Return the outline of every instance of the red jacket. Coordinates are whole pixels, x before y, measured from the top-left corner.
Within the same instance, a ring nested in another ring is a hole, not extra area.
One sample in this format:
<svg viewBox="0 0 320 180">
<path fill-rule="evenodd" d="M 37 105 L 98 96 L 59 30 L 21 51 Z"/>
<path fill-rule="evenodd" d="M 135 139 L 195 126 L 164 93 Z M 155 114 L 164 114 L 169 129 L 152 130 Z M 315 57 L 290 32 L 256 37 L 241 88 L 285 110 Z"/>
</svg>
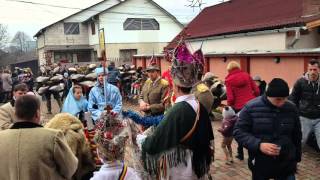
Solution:
<svg viewBox="0 0 320 180">
<path fill-rule="evenodd" d="M 173 81 L 171 75 L 170 70 L 167 70 L 163 72 L 162 77 L 164 79 L 168 81 L 169 82 L 169 86 L 171 90 L 173 86 Z"/>
<path fill-rule="evenodd" d="M 256 97 L 259 96 L 259 89 L 254 82 L 249 74 L 240 70 L 241 69 L 235 69 L 228 73 L 225 81 L 226 85 L 227 93 L 227 104 L 232 107 L 236 110 L 241 110 L 247 102 Z"/>
</svg>

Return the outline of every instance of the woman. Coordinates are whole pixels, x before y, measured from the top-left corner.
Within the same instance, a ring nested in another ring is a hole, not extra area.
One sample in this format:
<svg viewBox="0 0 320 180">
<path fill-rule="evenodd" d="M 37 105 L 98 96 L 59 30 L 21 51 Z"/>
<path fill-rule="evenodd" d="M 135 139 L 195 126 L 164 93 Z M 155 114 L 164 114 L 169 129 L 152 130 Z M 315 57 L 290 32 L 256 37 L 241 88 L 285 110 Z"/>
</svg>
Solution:
<svg viewBox="0 0 320 180">
<path fill-rule="evenodd" d="M 231 106 L 235 111 L 237 114 L 242 109 L 247 102 L 256 97 L 260 95 L 259 89 L 248 73 L 244 72 L 240 69 L 240 64 L 234 61 L 231 61 L 227 66 L 228 75 L 226 76 L 225 80 L 227 92 L 227 102 L 228 106 Z M 243 148 L 239 144 L 238 149 L 238 154 L 236 157 L 241 160 L 243 160 Z"/>
</svg>

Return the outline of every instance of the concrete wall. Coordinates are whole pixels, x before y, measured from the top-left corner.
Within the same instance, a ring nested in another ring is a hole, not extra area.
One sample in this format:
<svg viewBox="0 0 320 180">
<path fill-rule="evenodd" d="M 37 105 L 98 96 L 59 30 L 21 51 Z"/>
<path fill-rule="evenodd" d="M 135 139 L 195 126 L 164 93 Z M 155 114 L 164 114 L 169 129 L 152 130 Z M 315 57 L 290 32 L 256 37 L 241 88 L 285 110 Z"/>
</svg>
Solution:
<svg viewBox="0 0 320 180">
<path fill-rule="evenodd" d="M 218 39 L 209 40 L 205 40 L 203 44 L 202 49 L 204 53 L 217 52 L 236 52 L 254 50 L 285 50 L 286 48 L 286 33 L 274 33 L 270 34 L 258 35 L 251 36 L 233 37 Z M 190 41 L 190 46 L 191 44 L 192 49 L 196 50 L 197 49 L 201 46 L 202 41 L 199 40 L 194 42 Z"/>
<path fill-rule="evenodd" d="M 88 37 L 88 28 L 86 24 L 84 24 L 80 23 L 79 26 L 80 34 L 74 35 L 65 35 L 64 32 L 64 26 L 63 22 L 60 22 L 56 24 L 46 29 L 46 30 L 44 33 L 44 37 L 45 45 L 88 45 L 89 42 Z"/>
<path fill-rule="evenodd" d="M 314 29 L 307 34 L 302 34 L 300 37 L 300 38 L 294 46 L 294 49 L 301 49 L 312 48 L 316 48 L 320 47 L 320 34 L 319 34 L 317 29 Z M 288 36 L 286 42 L 288 48 L 290 44 L 291 44 L 295 36 L 293 35 L 289 35 L 291 36 Z"/>
</svg>

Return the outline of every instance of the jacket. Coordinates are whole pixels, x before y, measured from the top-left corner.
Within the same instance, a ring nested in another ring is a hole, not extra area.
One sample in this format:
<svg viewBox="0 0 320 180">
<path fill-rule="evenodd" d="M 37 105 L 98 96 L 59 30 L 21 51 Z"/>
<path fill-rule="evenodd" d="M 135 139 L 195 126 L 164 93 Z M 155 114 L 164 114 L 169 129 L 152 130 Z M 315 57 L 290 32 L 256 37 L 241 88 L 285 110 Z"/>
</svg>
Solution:
<svg viewBox="0 0 320 180">
<path fill-rule="evenodd" d="M 220 128 L 217 130 L 225 137 L 232 137 L 234 125 L 235 125 L 236 121 L 238 121 L 238 116 L 235 115 L 234 117 L 230 118 L 224 118 Z"/>
<path fill-rule="evenodd" d="M 12 82 L 11 75 L 7 73 L 3 73 L 1 77 L 2 81 L 2 86 L 4 87 L 2 87 L 4 92 L 8 92 L 12 90 Z"/>
<path fill-rule="evenodd" d="M 260 94 L 259 89 L 252 79 L 250 75 L 248 73 L 244 72 L 239 69 L 233 69 L 227 76 L 225 81 L 226 85 L 227 93 L 227 104 L 237 111 L 241 110 L 246 103 Z"/>
<path fill-rule="evenodd" d="M 66 141 L 65 142 L 63 132 L 51 129 L 46 129 L 39 125 L 27 122 L 20 122 L 14 124 L 11 128 L 0 132 L 0 157 L 1 161 L 0 176 L 0 180 L 36 180 L 34 179 L 43 180 L 41 179 L 50 180 L 69 180 L 76 171 L 78 160 L 73 154 Z"/>
<path fill-rule="evenodd" d="M 159 78 L 154 82 L 150 79 L 147 80 L 144 85 L 139 99 L 142 100 L 147 103 L 150 104 L 150 110 L 146 111 L 145 114 L 148 115 L 158 115 L 163 114 L 164 110 L 165 110 L 165 106 L 164 104 L 166 100 L 169 100 L 169 92 L 168 94 L 169 88 L 169 84 L 166 80 Z"/>
<path fill-rule="evenodd" d="M 301 127 L 299 119 L 298 111 L 292 102 L 287 101 L 282 107 L 278 108 L 271 104 L 265 95 L 257 98 L 251 101 L 241 110 L 239 118 L 234 128 L 234 136 L 237 142 L 247 148 L 249 153 L 249 168 L 254 171 L 258 172 L 264 176 L 269 178 L 287 176 L 294 173 L 296 170 L 296 164 L 301 161 L 301 137 L 302 139 Z M 279 145 L 281 148 L 280 155 L 275 157 L 270 156 L 263 154 L 260 150 L 260 143 L 271 143 Z"/>
<path fill-rule="evenodd" d="M 14 107 L 14 101 L 12 101 L 5 104 L 0 107 L 0 130 L 4 130 L 10 128 L 10 127 L 13 123 L 14 119 L 16 119 Z"/>
<path fill-rule="evenodd" d="M 298 108 L 301 116 L 302 116 L 313 119 L 316 118 L 320 118 L 320 79 L 319 79 L 315 82 L 311 82 L 309 79 L 307 72 L 304 76 L 297 80 L 293 88 L 291 95 L 289 96 L 289 100 L 291 100 Z"/>
<path fill-rule="evenodd" d="M 120 74 L 118 70 L 113 66 L 109 66 L 108 69 L 108 74 L 107 81 L 110 83 L 115 83 L 119 81 L 119 78 Z"/>
</svg>

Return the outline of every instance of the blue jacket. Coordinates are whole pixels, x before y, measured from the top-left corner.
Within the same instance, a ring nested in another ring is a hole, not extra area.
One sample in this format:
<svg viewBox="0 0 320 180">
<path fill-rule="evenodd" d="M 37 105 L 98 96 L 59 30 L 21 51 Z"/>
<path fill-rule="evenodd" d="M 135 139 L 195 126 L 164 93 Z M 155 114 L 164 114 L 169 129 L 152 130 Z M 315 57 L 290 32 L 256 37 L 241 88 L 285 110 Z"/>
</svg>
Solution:
<svg viewBox="0 0 320 180">
<path fill-rule="evenodd" d="M 302 135 L 301 130 L 301 125 L 299 119 L 298 111 L 294 104 L 288 101 L 280 108 L 278 108 L 272 105 L 265 95 L 256 98 L 251 101 L 241 110 L 239 118 L 240 118 L 235 125 L 233 134 L 237 142 L 247 148 L 249 153 L 249 168 L 257 171 L 264 176 L 270 178 L 282 176 L 286 176 L 292 174 L 296 171 L 296 164 L 301 161 L 301 139 Z M 275 157 L 267 156 L 260 151 L 260 143 L 263 142 L 273 143 L 281 146 L 280 156 Z"/>
<path fill-rule="evenodd" d="M 99 85 L 98 81 L 96 84 L 91 90 L 89 94 L 88 110 L 91 112 L 93 120 L 95 121 L 100 118 L 101 114 L 104 110 L 104 109 L 107 105 L 111 105 L 113 109 L 111 110 L 114 112 L 119 114 L 121 112 L 122 106 L 122 98 L 119 89 L 115 86 L 105 82 L 105 88 Z"/>
</svg>

